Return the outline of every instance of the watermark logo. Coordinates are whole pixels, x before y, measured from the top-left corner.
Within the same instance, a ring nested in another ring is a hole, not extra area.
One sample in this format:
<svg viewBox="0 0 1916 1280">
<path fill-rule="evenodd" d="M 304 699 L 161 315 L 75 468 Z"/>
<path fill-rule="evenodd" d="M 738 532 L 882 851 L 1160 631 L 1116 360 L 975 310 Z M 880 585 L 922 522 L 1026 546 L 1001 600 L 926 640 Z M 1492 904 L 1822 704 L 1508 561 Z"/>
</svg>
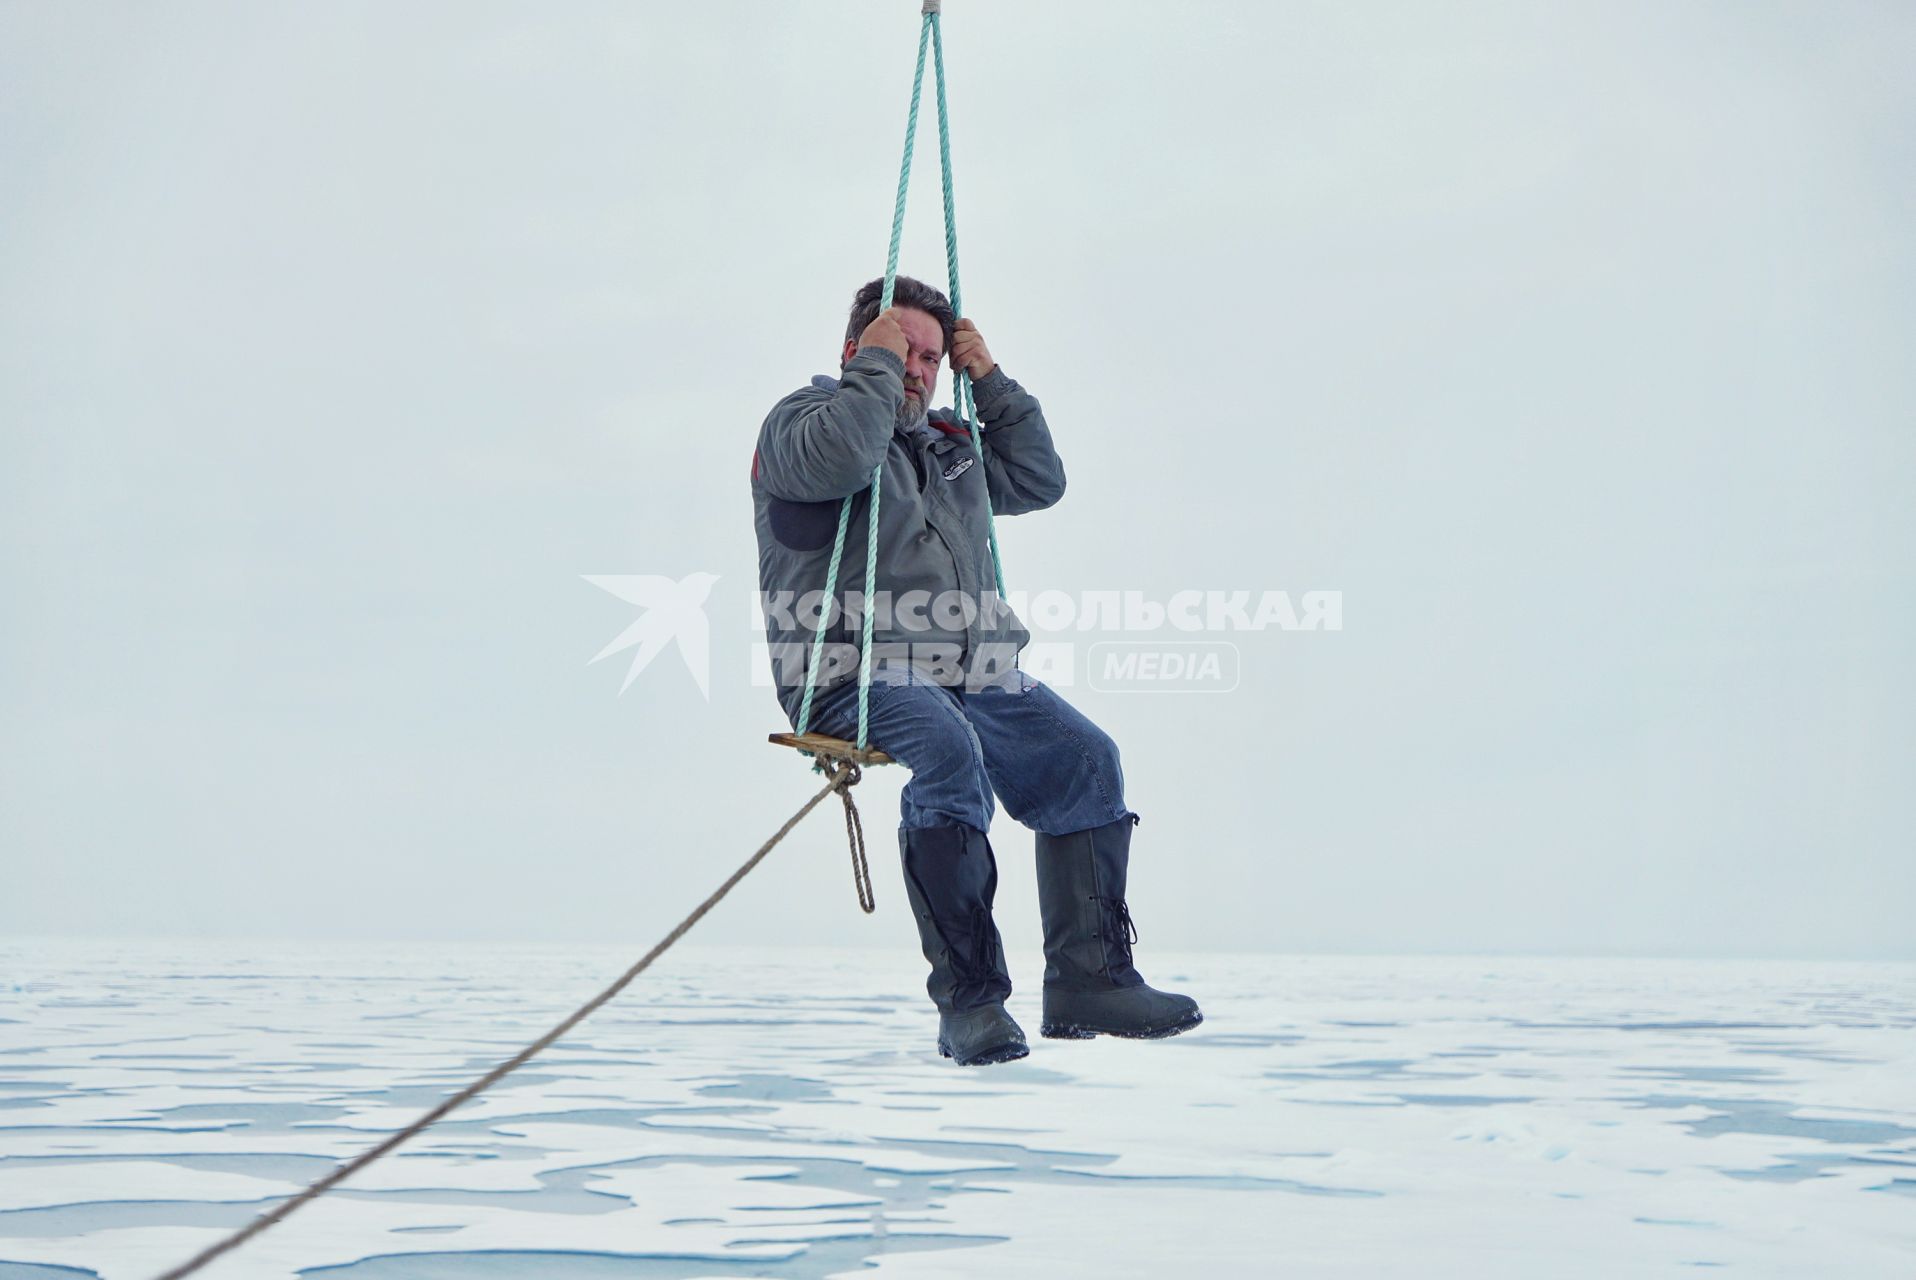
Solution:
<svg viewBox="0 0 1916 1280">
<path fill-rule="evenodd" d="M 1087 680 L 1090 688 L 1105 692 L 1230 692 L 1238 686 L 1240 675 L 1240 654 L 1236 644 L 1224 641 L 1170 642 L 1150 641 L 1100 641 L 1089 646 Z"/>
<path fill-rule="evenodd" d="M 1339 591 L 1180 590 L 1163 597 L 1132 590 L 1008 592 L 914 591 L 895 593 L 760 591 L 750 597 L 751 683 L 795 690 L 814 670 L 822 688 L 855 675 L 865 663 L 863 637 L 870 637 L 872 668 L 906 662 L 928 682 L 976 689 L 1025 676 L 1058 688 L 1084 685 L 1101 692 L 1232 692 L 1245 677 L 1242 645 L 1219 637 L 1247 633 L 1341 631 L 1344 599 Z M 675 645 L 703 696 L 710 698 L 710 630 L 707 603 L 719 575 L 700 572 L 677 579 L 658 575 L 582 575 L 586 581 L 640 609 L 642 613 L 587 664 L 632 650 L 619 693 L 623 694 L 661 651 Z"/>
<path fill-rule="evenodd" d="M 698 571 L 678 580 L 656 575 L 582 575 L 584 579 L 628 603 L 639 606 L 645 612 L 591 659 L 588 665 L 636 646 L 619 693 L 623 694 L 642 670 L 666 647 L 676 645 L 702 695 L 709 700 L 710 630 L 705 605 L 718 575 Z"/>
</svg>

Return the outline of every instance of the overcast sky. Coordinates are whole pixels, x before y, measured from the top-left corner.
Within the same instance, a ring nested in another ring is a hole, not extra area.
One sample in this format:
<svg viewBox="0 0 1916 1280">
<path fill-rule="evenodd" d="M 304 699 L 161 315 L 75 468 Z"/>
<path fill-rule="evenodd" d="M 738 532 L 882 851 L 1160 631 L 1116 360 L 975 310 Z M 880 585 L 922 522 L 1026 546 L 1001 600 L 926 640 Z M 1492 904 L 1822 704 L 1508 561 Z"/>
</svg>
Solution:
<svg viewBox="0 0 1916 1280">
<path fill-rule="evenodd" d="M 946 22 L 965 303 L 1002 364 L 1042 400 L 1071 481 L 1059 507 L 1000 524 L 1008 581 L 1023 590 L 1338 590 L 1343 629 L 1235 635 L 1242 677 L 1227 695 L 1062 691 L 1120 742 L 1138 827 L 1130 897 L 1144 970 L 1154 948 L 1916 957 L 1916 373 L 1916 10 L 1904 3 L 1143 4 L 950 0 Z M 654 941 L 816 789 L 802 762 L 763 743 L 782 723 L 770 689 L 751 682 L 755 560 L 747 466 L 766 409 L 814 373 L 831 372 L 852 289 L 882 270 L 919 17 L 910 3 L 4 3 L 0 30 L 0 931 Z M 897 770 L 862 785 L 880 914 L 858 914 L 836 806 L 814 817 L 702 926 L 699 940 L 915 946 L 896 865 Z M 620 690 L 624 659 L 587 664 L 638 612 L 582 575 L 712 573 L 710 701 L 674 651 Z M 1000 919 L 1021 980 L 1040 963 L 1030 833 L 999 817 Z M 943 285 L 935 132 L 927 109 L 903 266 Z"/>
</svg>

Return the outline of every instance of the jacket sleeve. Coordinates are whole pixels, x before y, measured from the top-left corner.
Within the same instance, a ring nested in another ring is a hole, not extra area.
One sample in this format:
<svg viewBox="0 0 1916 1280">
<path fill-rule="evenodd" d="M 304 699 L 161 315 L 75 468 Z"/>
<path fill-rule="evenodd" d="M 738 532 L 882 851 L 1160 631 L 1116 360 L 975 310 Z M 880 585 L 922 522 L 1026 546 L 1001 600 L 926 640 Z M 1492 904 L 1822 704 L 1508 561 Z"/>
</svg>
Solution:
<svg viewBox="0 0 1916 1280">
<path fill-rule="evenodd" d="M 755 463 L 757 479 L 773 496 L 796 502 L 817 502 L 840 498 L 864 489 L 887 451 L 898 412 L 904 403 L 903 361 L 888 349 L 863 347 L 845 367 L 836 392 L 807 387 L 780 401 L 767 417 L 760 432 Z"/>
<path fill-rule="evenodd" d="M 1065 474 L 1038 401 L 999 368 L 974 385 L 974 396 L 981 427 L 981 439 L 988 489 L 995 514 L 1018 515 L 1049 508 L 1061 498 L 1065 489 Z"/>
</svg>

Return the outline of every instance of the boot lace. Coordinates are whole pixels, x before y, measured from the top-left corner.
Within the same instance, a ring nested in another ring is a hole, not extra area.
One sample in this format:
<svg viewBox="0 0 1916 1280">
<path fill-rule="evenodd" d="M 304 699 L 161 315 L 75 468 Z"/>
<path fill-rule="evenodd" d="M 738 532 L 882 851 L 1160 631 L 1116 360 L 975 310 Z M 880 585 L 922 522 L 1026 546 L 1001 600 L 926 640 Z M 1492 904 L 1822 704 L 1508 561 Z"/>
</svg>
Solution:
<svg viewBox="0 0 1916 1280">
<path fill-rule="evenodd" d="M 1138 932 L 1130 914 L 1125 899 L 1099 896 L 1097 900 L 1103 905 L 1107 926 L 1114 926 L 1104 934 L 1105 939 L 1121 948 L 1127 949 L 1138 941 Z"/>
</svg>

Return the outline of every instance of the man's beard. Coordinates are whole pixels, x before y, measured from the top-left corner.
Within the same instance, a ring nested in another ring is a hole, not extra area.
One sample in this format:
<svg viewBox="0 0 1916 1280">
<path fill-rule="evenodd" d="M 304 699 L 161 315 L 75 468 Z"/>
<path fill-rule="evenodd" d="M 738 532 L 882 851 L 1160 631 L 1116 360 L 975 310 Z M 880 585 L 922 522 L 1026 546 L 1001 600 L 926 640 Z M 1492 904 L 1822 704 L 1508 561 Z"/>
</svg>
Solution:
<svg viewBox="0 0 1916 1280">
<path fill-rule="evenodd" d="M 895 422 L 895 428 L 908 431 L 926 419 L 927 412 L 922 402 L 908 393 L 903 401 Z"/>
</svg>

